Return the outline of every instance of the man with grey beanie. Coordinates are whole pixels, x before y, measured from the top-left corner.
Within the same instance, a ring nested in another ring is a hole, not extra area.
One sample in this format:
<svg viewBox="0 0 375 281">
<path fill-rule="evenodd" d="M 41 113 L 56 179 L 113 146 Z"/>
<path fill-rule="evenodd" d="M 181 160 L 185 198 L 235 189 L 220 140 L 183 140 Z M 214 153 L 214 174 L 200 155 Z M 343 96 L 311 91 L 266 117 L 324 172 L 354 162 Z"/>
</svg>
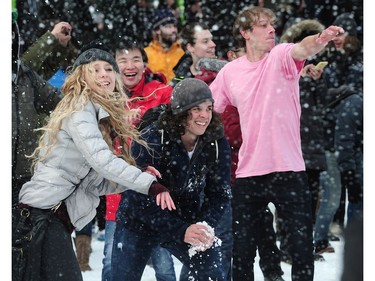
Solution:
<svg viewBox="0 0 375 281">
<path fill-rule="evenodd" d="M 223 215 L 230 207 L 231 194 L 230 183 L 230 147 L 225 137 L 220 117 L 213 109 L 213 98 L 208 85 L 202 81 L 194 78 L 186 78 L 178 83 L 173 90 L 170 104 L 157 120 L 142 131 L 142 139 L 148 143 L 150 151 L 135 143 L 132 147 L 132 152 L 139 166 L 150 165 L 157 169 L 161 175 L 159 182 L 168 187 L 176 207 L 175 211 L 162 210 L 148 197 L 135 192 L 124 192 L 117 212 L 118 220 L 115 235 L 114 245 L 123 245 L 112 250 L 112 280 L 141 280 L 142 273 L 153 249 L 158 245 L 166 248 L 188 268 L 188 275 L 195 280 L 227 280 L 222 261 L 222 252 L 221 241 L 215 234 L 215 230 Z"/>
</svg>

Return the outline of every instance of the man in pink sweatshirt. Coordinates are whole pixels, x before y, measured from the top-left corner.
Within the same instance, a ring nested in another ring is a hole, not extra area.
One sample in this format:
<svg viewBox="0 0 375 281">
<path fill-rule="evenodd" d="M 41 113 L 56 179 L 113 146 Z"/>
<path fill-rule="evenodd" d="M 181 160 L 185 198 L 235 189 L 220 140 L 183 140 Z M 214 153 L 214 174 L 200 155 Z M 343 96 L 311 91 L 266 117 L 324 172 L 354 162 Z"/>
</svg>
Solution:
<svg viewBox="0 0 375 281">
<path fill-rule="evenodd" d="M 246 42 L 246 55 L 225 65 L 210 86 L 215 101 L 213 109 L 222 113 L 228 105 L 236 106 L 239 112 L 243 142 L 239 151 L 239 160 L 236 172 L 236 181 L 233 190 L 233 226 L 234 238 L 233 261 L 233 281 L 254 281 L 253 265 L 256 254 L 256 246 L 260 238 L 260 227 L 262 223 L 257 214 L 270 202 L 274 204 L 280 219 L 284 220 L 293 261 L 292 281 L 312 281 L 314 274 L 312 227 L 310 196 L 301 148 L 300 129 L 299 75 L 306 59 L 322 50 L 328 42 L 344 31 L 341 27 L 330 26 L 321 33 L 307 37 L 297 44 L 280 44 L 275 46 L 275 33 L 274 24 L 277 16 L 267 8 L 256 6 L 243 10 L 238 16 L 235 23 L 235 30 Z"/>
</svg>

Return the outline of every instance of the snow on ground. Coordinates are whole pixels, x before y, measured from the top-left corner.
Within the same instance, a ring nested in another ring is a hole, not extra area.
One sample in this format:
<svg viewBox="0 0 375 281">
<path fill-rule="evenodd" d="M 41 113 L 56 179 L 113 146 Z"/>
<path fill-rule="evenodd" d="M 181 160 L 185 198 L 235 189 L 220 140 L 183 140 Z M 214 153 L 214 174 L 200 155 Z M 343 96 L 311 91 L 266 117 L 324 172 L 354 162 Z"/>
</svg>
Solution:
<svg viewBox="0 0 375 281">
<path fill-rule="evenodd" d="M 330 242 L 335 249 L 335 253 L 329 253 L 323 254 L 325 261 L 315 261 L 315 270 L 314 281 L 339 281 L 341 278 L 342 267 L 343 249 L 344 244 L 342 238 L 337 242 Z M 101 274 L 104 242 L 98 241 L 97 239 L 93 239 L 92 246 L 93 251 L 90 256 L 90 265 L 93 269 L 92 271 L 83 273 L 84 281 L 101 281 Z M 147 266 L 142 277 L 142 281 L 156 281 L 154 271 L 151 267 Z M 291 266 L 285 263 L 282 263 L 282 268 L 284 272 L 284 279 L 287 281 L 291 281 Z M 255 267 L 255 281 L 263 281 L 264 279 L 261 271 L 258 265 L 258 258 L 257 256 Z M 178 277 L 181 269 L 181 263 L 175 258 L 175 269 Z"/>
</svg>

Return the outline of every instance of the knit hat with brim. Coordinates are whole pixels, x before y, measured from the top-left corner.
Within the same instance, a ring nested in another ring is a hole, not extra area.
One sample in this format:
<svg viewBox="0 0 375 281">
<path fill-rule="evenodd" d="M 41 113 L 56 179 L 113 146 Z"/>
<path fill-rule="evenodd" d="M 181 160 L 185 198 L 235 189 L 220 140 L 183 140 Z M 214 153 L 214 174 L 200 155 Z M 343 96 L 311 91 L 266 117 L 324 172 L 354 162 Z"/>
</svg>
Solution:
<svg viewBox="0 0 375 281">
<path fill-rule="evenodd" d="M 208 101 L 214 102 L 211 91 L 207 84 L 201 80 L 193 78 L 185 78 L 185 79 L 176 84 L 172 92 L 171 99 L 170 101 L 173 114 L 177 114 L 185 111 L 193 107 L 198 105 L 203 102 Z"/>
<path fill-rule="evenodd" d="M 153 30 L 156 30 L 160 28 L 160 26 L 168 24 L 177 24 L 177 20 L 173 13 L 168 9 L 159 9 L 154 11 L 154 17 L 152 23 Z"/>
<path fill-rule="evenodd" d="M 78 66 L 84 64 L 86 64 L 91 62 L 100 60 L 105 61 L 112 65 L 114 70 L 118 73 L 119 73 L 119 69 L 114 57 L 113 56 L 105 45 L 98 41 L 94 41 L 85 46 L 81 51 L 81 53 L 75 61 L 73 65 L 73 70 Z"/>
</svg>

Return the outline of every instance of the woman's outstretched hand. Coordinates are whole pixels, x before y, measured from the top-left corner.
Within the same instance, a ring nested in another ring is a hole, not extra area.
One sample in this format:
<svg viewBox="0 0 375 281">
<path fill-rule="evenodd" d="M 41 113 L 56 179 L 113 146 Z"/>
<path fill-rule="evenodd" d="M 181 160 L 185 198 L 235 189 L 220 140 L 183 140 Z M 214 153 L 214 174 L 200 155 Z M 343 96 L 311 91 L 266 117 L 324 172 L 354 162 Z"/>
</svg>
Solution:
<svg viewBox="0 0 375 281">
<path fill-rule="evenodd" d="M 167 192 L 163 192 L 159 193 L 156 197 L 156 204 L 162 208 L 163 210 L 166 208 L 171 211 L 172 210 L 176 210 L 176 208 L 172 198 L 171 197 L 169 191 Z"/>
</svg>

